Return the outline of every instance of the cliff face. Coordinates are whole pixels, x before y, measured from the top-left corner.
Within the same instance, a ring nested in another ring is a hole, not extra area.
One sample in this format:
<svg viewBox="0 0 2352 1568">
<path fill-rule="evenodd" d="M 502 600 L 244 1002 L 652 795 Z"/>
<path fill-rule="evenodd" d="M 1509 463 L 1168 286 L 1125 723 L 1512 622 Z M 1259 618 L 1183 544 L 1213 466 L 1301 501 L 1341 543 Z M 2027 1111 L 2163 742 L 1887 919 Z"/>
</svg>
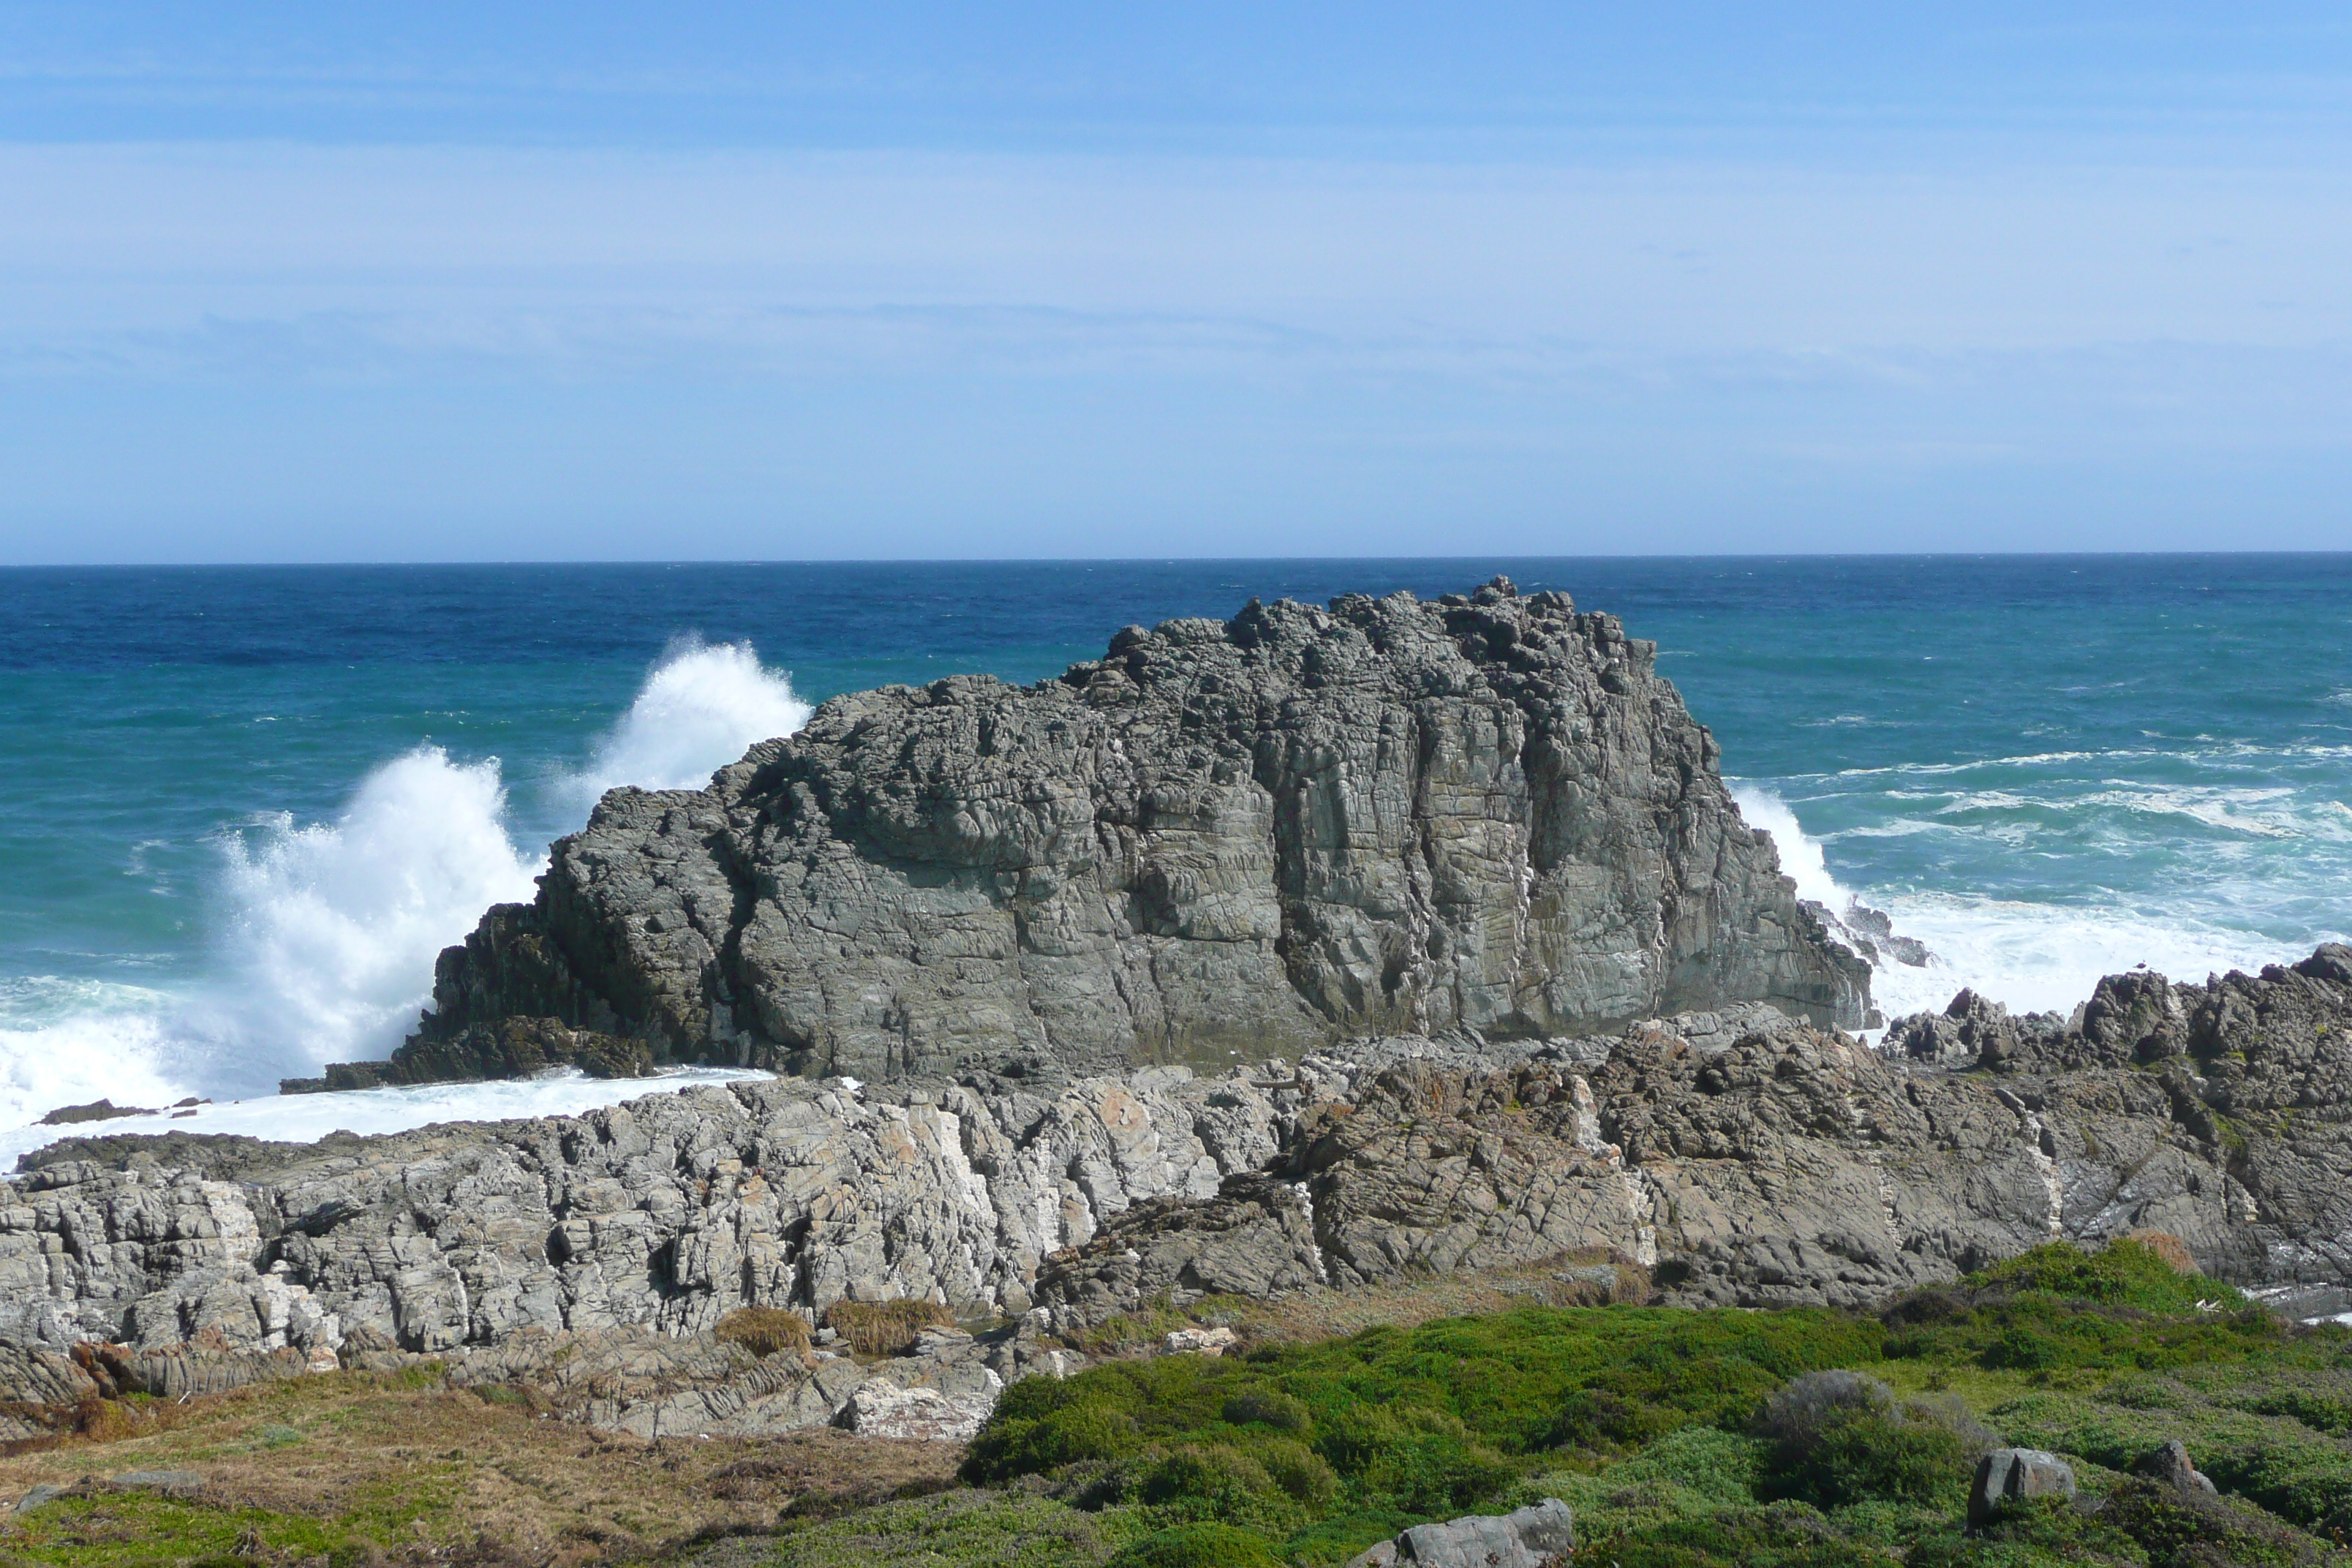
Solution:
<svg viewBox="0 0 2352 1568">
<path fill-rule="evenodd" d="M 1465 598 L 1342 597 L 1328 609 L 1253 603 L 1229 622 L 1181 620 L 1119 633 L 1106 658 L 1026 689 L 979 676 L 855 694 L 826 703 L 800 735 L 759 745 L 701 792 L 611 792 L 583 832 L 559 843 L 536 903 L 495 909 L 464 946 L 445 953 L 415 1057 L 523 1017 L 646 1041 L 662 1056 L 877 1078 L 979 1066 L 1076 1069 L 1293 1052 L 1344 1037 L 1473 1028 L 1496 1038 L 1578 1033 L 1675 1010 L 1759 1000 L 1823 1024 L 1859 1025 L 1867 1010 L 1867 969 L 1798 906 L 1769 841 L 1744 826 L 1719 777 L 1717 747 L 1654 668 L 1654 647 L 1553 592 L 1520 596 L 1500 579 Z"/>
</svg>

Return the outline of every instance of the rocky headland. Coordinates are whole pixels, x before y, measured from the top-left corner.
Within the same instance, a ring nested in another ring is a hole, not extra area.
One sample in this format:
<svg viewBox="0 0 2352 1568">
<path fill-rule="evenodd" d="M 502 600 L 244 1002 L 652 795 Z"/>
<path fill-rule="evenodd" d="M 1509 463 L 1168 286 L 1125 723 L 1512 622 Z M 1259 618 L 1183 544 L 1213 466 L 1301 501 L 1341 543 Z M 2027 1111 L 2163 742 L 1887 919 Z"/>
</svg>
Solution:
<svg viewBox="0 0 2352 1568">
<path fill-rule="evenodd" d="M 1090 1326 L 1227 1299 L 1345 1292 L 1444 1274 L 1532 1268 L 1615 1300 L 1628 1279 L 1670 1304 L 1865 1308 L 2054 1240 L 2163 1232 L 2215 1278 L 2292 1290 L 2282 1310 L 2317 1317 L 2352 1302 L 2352 949 L 2182 985 L 2144 972 L 2109 977 L 2074 1015 L 2015 1017 L 1969 993 L 1866 1045 L 1867 968 L 1796 895 L 1722 785 L 1716 744 L 1615 619 L 1496 581 L 1468 595 L 1279 605 L 1119 634 L 1106 658 L 1030 689 L 971 677 L 835 699 L 796 737 L 761 743 L 700 791 L 614 791 L 555 853 L 535 903 L 499 906 L 439 963 L 433 1011 L 394 1060 L 335 1068 L 337 1085 L 507 1075 L 568 1064 L 613 1077 L 677 1060 L 767 1066 L 787 1076 L 663 1095 L 587 1115 L 289 1145 L 199 1136 L 74 1138 L 37 1152 L 0 1187 L 0 1396 L 17 1432 L 50 1427 L 88 1401 L 437 1358 L 460 1380 L 530 1383 L 556 1413 L 623 1431 L 764 1433 L 824 1423 L 896 1436 L 968 1435 L 1011 1380 L 1081 1365 Z M 879 1359 L 819 1342 L 778 1355 L 721 1331 L 744 1309 L 789 1310 L 819 1325 L 842 1303 L 934 1302 L 943 1317 Z"/>
<path fill-rule="evenodd" d="M 1746 826 L 1721 780 L 1718 746 L 1654 667 L 1654 646 L 1553 591 L 1523 595 L 1500 578 L 1466 595 L 1249 604 L 1230 620 L 1191 619 L 1120 631 L 1103 658 L 1026 689 L 972 675 L 835 698 L 795 736 L 761 743 L 700 791 L 611 791 L 583 831 L 557 843 L 535 902 L 498 907 L 437 965 L 433 1009 L 391 1063 L 344 1065 L 304 1088 L 491 1075 L 529 1063 L 712 1062 L 876 1080 L 919 1073 L 1114 1071 L 1150 1061 L 1223 1065 L 1357 1038 L 1473 1029 L 1492 1039 L 1581 1034 L 1694 1008 L 1757 1001 L 1829 1026 L 1865 1022 L 1868 966 L 1798 902 L 1768 837 Z"/>
</svg>

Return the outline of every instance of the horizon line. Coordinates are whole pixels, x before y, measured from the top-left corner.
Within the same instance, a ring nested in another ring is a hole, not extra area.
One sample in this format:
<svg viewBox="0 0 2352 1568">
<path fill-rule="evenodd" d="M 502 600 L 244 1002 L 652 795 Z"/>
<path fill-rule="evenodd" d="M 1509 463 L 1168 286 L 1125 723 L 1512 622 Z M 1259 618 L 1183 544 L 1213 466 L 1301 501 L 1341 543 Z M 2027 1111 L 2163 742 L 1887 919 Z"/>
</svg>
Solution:
<svg viewBox="0 0 2352 1568">
<path fill-rule="evenodd" d="M 1505 550 L 1462 554 L 1185 555 L 1155 553 L 1115 556 L 976 555 L 842 557 L 572 558 L 532 557 L 490 560 L 402 560 L 396 559 L 16 563 L 0 563 L 0 573 L 184 571 L 425 570 L 499 569 L 526 567 L 635 568 L 929 566 L 1096 566 L 1336 563 L 1472 563 L 1507 561 L 1870 561 L 2119 560 L 2352 557 L 2352 550 L 2253 548 L 2198 550 L 1862 551 L 1591 552 L 1553 553 Z"/>
</svg>

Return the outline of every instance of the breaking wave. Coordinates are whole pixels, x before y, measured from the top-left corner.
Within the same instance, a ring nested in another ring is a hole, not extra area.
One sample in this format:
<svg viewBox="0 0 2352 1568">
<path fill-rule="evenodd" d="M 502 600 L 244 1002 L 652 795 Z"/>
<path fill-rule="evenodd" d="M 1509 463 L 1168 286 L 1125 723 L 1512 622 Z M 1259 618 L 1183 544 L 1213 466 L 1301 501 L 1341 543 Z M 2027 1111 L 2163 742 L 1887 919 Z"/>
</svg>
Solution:
<svg viewBox="0 0 2352 1568">
<path fill-rule="evenodd" d="M 380 1058 L 402 1039 L 429 999 L 435 956 L 470 930 L 488 904 L 531 898 L 544 852 L 520 847 L 499 759 L 454 760 L 441 746 L 420 745 L 370 772 L 332 820 L 303 823 L 284 812 L 252 820 L 223 836 L 210 974 L 171 991 L 28 977 L 0 988 L 0 1128 L 19 1127 L 50 1108 L 107 1097 L 121 1104 L 165 1107 L 181 1099 L 270 1094 L 280 1077 L 310 1075 L 328 1061 Z M 762 668 L 750 644 L 677 643 L 649 671 L 629 708 L 592 745 L 583 765 L 557 778 L 558 815 L 574 827 L 604 790 L 625 783 L 656 788 L 698 786 L 755 742 L 795 731 L 811 713 L 782 673 Z M 584 1081 L 554 1100 L 601 1104 L 611 1092 Z M 443 1120 L 454 1113 L 446 1095 L 416 1100 Z"/>
<path fill-rule="evenodd" d="M 794 733 L 807 722 L 813 710 L 793 692 L 785 676 L 761 667 L 750 643 L 707 645 L 687 638 L 675 645 L 652 670 L 629 710 L 595 745 L 587 766 L 567 779 L 565 794 L 584 813 L 606 789 L 625 784 L 649 789 L 700 788 L 717 769 L 734 761 L 754 742 Z"/>
<path fill-rule="evenodd" d="M 1928 815 L 1874 818 L 1818 837 L 1801 826 L 1795 808 L 1774 788 L 1743 782 L 1732 792 L 1747 821 L 1770 834 L 1800 895 L 1848 920 L 1857 905 L 1885 913 L 1897 934 L 1925 945 L 1928 960 L 1916 965 L 1883 952 L 1873 968 L 1874 1001 L 1888 1019 L 1943 1006 L 1965 986 L 2021 1011 L 2067 1011 L 2088 997 L 2101 977 L 2141 965 L 2187 980 L 2301 956 L 2321 941 L 2341 940 L 2341 909 L 2310 900 L 2306 875 L 2246 859 L 2245 847 L 2292 838 L 2305 859 L 2345 843 L 2346 807 L 2333 799 L 2289 803 L 2281 790 L 2250 789 L 2233 796 L 2208 789 L 2106 791 L 2063 800 L 1984 794 L 1966 798 L 1879 795 Z M 2202 859 L 2184 862 L 2159 902 L 2084 877 L 2063 897 L 1948 891 L 1901 885 L 1846 885 L 1832 869 L 1829 850 L 1839 838 L 1895 838 L 1949 832 L 1954 807 L 2014 813 L 2013 819 L 1978 826 L 1979 837 L 2054 862 L 2063 851 L 2146 857 L 2155 837 L 2178 854 L 2180 836 L 2160 822 L 2135 844 L 2098 819 L 2108 809 L 2145 816 L 2184 818 L 2227 830 Z"/>
</svg>

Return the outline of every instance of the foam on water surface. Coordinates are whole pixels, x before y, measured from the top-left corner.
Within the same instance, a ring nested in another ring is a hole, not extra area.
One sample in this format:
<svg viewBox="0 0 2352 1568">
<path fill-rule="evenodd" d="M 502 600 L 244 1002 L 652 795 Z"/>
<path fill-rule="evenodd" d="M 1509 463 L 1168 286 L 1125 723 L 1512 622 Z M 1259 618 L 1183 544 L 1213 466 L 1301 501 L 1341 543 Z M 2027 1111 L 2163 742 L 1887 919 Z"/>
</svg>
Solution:
<svg viewBox="0 0 2352 1568">
<path fill-rule="evenodd" d="M 1695 714 L 1715 730 L 1749 821 L 1770 831 L 1801 894 L 1838 911 L 1858 899 L 1934 954 L 1926 966 L 1883 963 L 1874 990 L 1886 1015 L 1940 1007 L 1964 984 L 2021 1009 L 2071 1009 L 2105 974 L 2144 963 L 2181 978 L 2296 958 L 2352 927 L 2352 556 L 1983 560 L 1189 563 L 336 569 L 0 574 L 0 1129 L 92 1099 L 159 1106 L 194 1094 L 224 1102 L 174 1126 L 299 1137 L 365 1120 L 522 1114 L 607 1102 L 602 1085 L 375 1091 L 339 1119 L 335 1097 L 278 1100 L 275 1080 L 387 1053 L 428 1001 L 434 957 L 496 900 L 529 898 L 550 837 L 576 828 L 604 787 L 697 787 L 751 744 L 804 723 L 809 696 L 978 669 L 1033 681 L 1099 652 L 1119 625 L 1232 612 L 1246 599 L 1409 588 L 1428 597 L 1507 571 L 1523 588 L 1560 587 L 1652 638 Z"/>
<path fill-rule="evenodd" d="M 321 1110 L 269 1095 L 280 1078 L 314 1076 L 326 1062 L 383 1058 L 413 1027 L 430 998 L 435 959 L 497 902 L 530 900 L 546 856 L 519 848 L 500 758 L 461 762 L 432 743 L 414 747 L 369 773 L 331 819 L 301 823 L 289 811 L 268 814 L 222 835 L 211 909 L 213 961 L 199 977 L 167 989 L 37 974 L 0 981 L 0 1128 L 23 1127 L 53 1108 L 103 1100 L 158 1106 L 190 1097 L 220 1099 L 242 1109 L 202 1111 L 194 1121 L 238 1123 L 208 1131 L 309 1126 Z M 710 646 L 682 637 L 649 670 L 630 707 L 593 744 L 585 765 L 560 775 L 552 794 L 573 826 L 606 789 L 625 783 L 650 788 L 698 787 L 755 742 L 797 730 L 811 713 L 781 673 L 762 668 L 749 643 Z M 413 1103 L 451 1115 L 553 1114 L 558 1104 L 610 1104 L 606 1089 L 469 1087 L 441 1101 L 427 1091 L 382 1091 L 407 1098 L 365 1100 L 355 1113 L 415 1126 L 398 1107 Z"/>
<path fill-rule="evenodd" d="M 34 1125 L 0 1132 L 0 1173 L 13 1169 L 21 1155 L 68 1138 L 173 1132 L 237 1135 L 278 1142 L 309 1142 L 338 1131 L 374 1136 L 443 1123 L 568 1116 L 695 1086 L 765 1079 L 771 1075 L 740 1069 L 692 1068 L 652 1078 L 601 1080 L 570 1070 L 529 1079 L 382 1089 L 319 1094 L 270 1096 L 61 1126 Z M 116 1103 L 142 1103 L 127 1097 Z"/>
</svg>

